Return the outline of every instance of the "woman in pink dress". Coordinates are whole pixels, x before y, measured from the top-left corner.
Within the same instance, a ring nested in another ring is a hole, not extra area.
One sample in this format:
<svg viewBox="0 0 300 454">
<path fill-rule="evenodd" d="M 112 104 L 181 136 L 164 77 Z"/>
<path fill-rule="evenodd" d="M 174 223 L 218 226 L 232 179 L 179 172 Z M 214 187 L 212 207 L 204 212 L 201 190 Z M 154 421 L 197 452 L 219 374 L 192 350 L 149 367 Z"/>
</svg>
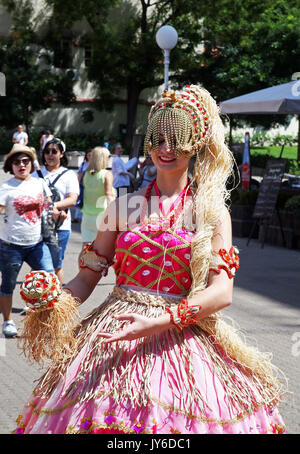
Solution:
<svg viewBox="0 0 300 454">
<path fill-rule="evenodd" d="M 145 143 L 145 153 L 150 154 L 157 169 L 157 177 L 148 187 L 115 200 L 107 209 L 96 240 L 85 248 L 80 258 L 80 272 L 66 287 L 48 310 L 53 312 L 67 294 L 84 303 L 113 262 L 116 275 L 116 285 L 112 292 L 77 328 L 72 349 L 61 349 L 61 343 L 49 353 L 52 364 L 39 382 L 18 421 L 17 433 L 113 433 L 156 434 L 285 433 L 285 426 L 277 409 L 283 390 L 273 366 L 265 355 L 245 343 L 233 327 L 225 322 L 219 311 L 231 304 L 234 275 L 239 266 L 238 251 L 232 245 L 230 216 L 226 207 L 228 196 L 226 184 L 233 167 L 232 156 L 224 141 L 224 130 L 216 103 L 205 89 L 192 85 L 179 92 L 165 92 L 151 109 Z M 35 276 L 30 276 L 21 288 L 27 302 Z M 195 157 L 194 174 L 191 179 L 188 173 L 190 157 Z M 45 350 L 39 356 L 35 349 L 35 360 L 44 360 Z M 30 345 L 27 341 L 27 356 L 31 356 Z"/>
</svg>

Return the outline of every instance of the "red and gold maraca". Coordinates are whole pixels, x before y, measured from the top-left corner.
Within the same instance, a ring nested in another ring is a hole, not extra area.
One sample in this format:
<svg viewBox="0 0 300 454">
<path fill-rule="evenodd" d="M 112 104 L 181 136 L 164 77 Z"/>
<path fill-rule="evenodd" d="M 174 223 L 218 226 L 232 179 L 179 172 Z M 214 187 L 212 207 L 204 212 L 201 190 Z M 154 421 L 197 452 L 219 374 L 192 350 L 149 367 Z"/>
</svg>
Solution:
<svg viewBox="0 0 300 454">
<path fill-rule="evenodd" d="M 69 291 L 62 289 L 60 282 L 55 274 L 41 270 L 28 273 L 20 288 L 20 295 L 29 309 L 26 313 L 23 330 L 20 340 L 23 352 L 27 358 L 41 364 L 47 360 L 54 361 L 59 360 L 66 351 L 71 351 L 75 341 L 75 332 L 80 322 L 80 318 L 78 308 L 80 301 L 72 296 Z"/>
<path fill-rule="evenodd" d="M 21 286 L 20 294 L 25 303 L 31 310 L 36 311 L 45 310 L 53 308 L 54 304 L 58 302 L 58 298 L 62 291 L 60 283 L 58 279 L 55 274 L 51 273 L 42 270 L 29 273 L 25 276 L 25 279 Z"/>
</svg>

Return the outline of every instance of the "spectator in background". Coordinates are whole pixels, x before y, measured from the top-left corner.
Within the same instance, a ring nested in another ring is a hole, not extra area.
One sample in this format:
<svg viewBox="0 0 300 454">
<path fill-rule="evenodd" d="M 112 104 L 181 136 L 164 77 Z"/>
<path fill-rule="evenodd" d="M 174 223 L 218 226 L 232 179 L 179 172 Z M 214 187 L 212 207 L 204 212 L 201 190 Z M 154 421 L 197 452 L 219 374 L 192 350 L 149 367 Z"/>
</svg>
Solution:
<svg viewBox="0 0 300 454">
<path fill-rule="evenodd" d="M 88 149 L 85 153 L 84 161 L 83 161 L 78 170 L 78 175 L 77 173 L 79 184 L 82 184 L 82 180 L 84 176 L 86 170 L 88 166 L 90 157 L 91 157 L 92 151 L 91 149 Z"/>
<path fill-rule="evenodd" d="M 113 159 L 112 163 L 113 183 L 114 188 L 117 190 L 117 198 L 121 195 L 123 188 L 124 192 L 130 192 L 131 183 L 134 184 L 135 178 L 133 174 L 129 170 L 134 167 L 137 163 L 137 158 L 131 159 L 127 164 L 123 161 L 121 157 L 122 151 L 122 147 L 120 143 L 114 145 L 112 151 Z"/>
<path fill-rule="evenodd" d="M 78 170 L 77 176 L 80 188 L 80 193 L 76 204 L 74 208 L 74 216 L 72 222 L 79 222 L 82 218 L 82 214 L 81 209 L 83 205 L 83 179 L 84 175 L 89 163 L 89 161 L 92 151 L 91 149 L 88 149 L 85 153 L 84 161 L 81 164 Z"/>
<path fill-rule="evenodd" d="M 150 156 L 145 159 L 143 167 L 142 166 L 140 170 L 141 176 L 141 181 L 140 188 L 143 188 L 149 185 L 152 180 L 156 177 L 156 173 L 157 173 L 156 167 L 153 162 L 151 156 Z"/>
<path fill-rule="evenodd" d="M 14 144 L 27 145 L 28 143 L 28 135 L 23 129 L 23 125 L 19 124 L 17 128 L 17 131 L 13 134 L 12 141 Z"/>
<path fill-rule="evenodd" d="M 83 185 L 84 189 L 83 194 L 83 203 L 82 212 L 83 214 L 81 228 L 83 246 L 87 243 L 93 242 L 97 235 L 99 225 L 101 221 L 101 215 L 106 209 L 111 200 L 115 199 L 116 193 L 113 187 L 113 174 L 107 169 L 109 157 L 109 150 L 104 147 L 96 147 L 92 150 L 88 165 L 83 178 Z"/>
<path fill-rule="evenodd" d="M 106 139 L 103 146 L 109 150 L 111 153 L 114 143 L 114 142 L 113 138 L 109 137 L 107 141 Z"/>
<path fill-rule="evenodd" d="M 6 337 L 14 337 L 18 333 L 12 318 L 12 298 L 18 274 L 25 261 L 33 270 L 44 270 L 54 272 L 51 256 L 47 245 L 43 242 L 41 232 L 41 217 L 44 201 L 44 191 L 47 197 L 51 197 L 51 191 L 43 180 L 38 180 L 31 175 L 34 170 L 34 162 L 36 156 L 31 148 L 16 143 L 6 157 L 4 163 L 3 171 L 13 174 L 12 178 L 0 185 L 0 211 L 5 208 L 6 219 L 0 235 L 0 269 L 2 276 L 2 281 L 0 289 L 0 309 L 4 318 L 3 333 Z"/>
<path fill-rule="evenodd" d="M 46 130 L 44 134 L 41 136 L 40 141 L 40 150 L 42 151 L 46 145 L 48 141 L 52 140 L 54 137 L 50 130 Z"/>
<path fill-rule="evenodd" d="M 52 248 L 50 243 L 49 247 L 52 257 L 55 272 L 61 282 L 63 282 L 63 270 L 62 265 L 66 248 L 70 238 L 71 228 L 71 217 L 69 208 L 76 204 L 79 193 L 79 184 L 76 174 L 71 170 L 67 170 L 68 161 L 65 152 L 66 148 L 64 143 L 59 139 L 55 138 L 47 142 L 42 154 L 42 163 L 41 172 L 48 186 L 53 183 L 59 194 L 60 200 L 54 202 L 53 216 L 58 216 L 61 220 L 57 233 L 60 251 L 57 255 L 57 248 Z M 34 176 L 38 177 L 37 172 Z"/>
</svg>

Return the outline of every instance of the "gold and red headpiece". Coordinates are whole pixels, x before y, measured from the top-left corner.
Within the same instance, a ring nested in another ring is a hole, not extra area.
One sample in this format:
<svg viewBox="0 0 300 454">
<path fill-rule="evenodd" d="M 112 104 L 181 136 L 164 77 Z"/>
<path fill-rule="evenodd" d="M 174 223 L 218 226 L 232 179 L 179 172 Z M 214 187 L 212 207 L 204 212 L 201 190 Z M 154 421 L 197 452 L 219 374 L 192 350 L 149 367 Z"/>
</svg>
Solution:
<svg viewBox="0 0 300 454">
<path fill-rule="evenodd" d="M 144 148 L 146 155 L 152 150 L 158 148 L 160 140 L 163 137 L 170 149 L 176 150 L 176 154 L 183 155 L 190 157 L 202 151 L 206 143 L 211 131 L 211 120 L 201 92 L 201 88 L 195 85 L 186 85 L 184 89 L 178 92 L 172 91 L 165 91 L 160 99 L 152 107 L 148 117 L 149 123 L 146 135 Z"/>
</svg>

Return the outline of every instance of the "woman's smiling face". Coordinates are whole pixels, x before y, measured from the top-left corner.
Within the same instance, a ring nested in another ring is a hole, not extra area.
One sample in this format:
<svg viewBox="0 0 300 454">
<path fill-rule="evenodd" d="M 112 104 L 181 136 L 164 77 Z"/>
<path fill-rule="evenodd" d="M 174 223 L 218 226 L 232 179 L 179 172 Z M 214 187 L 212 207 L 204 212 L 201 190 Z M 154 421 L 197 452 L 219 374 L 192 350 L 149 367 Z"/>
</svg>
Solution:
<svg viewBox="0 0 300 454">
<path fill-rule="evenodd" d="M 12 163 L 12 168 L 15 178 L 22 180 L 24 180 L 29 179 L 32 168 L 32 161 L 28 155 L 24 153 L 19 153 L 13 158 Z"/>
<path fill-rule="evenodd" d="M 51 143 L 46 149 L 44 152 L 45 162 L 46 160 L 46 166 L 52 168 L 60 167 L 60 159 L 62 158 L 63 154 L 57 145 Z"/>
<path fill-rule="evenodd" d="M 161 133 L 159 137 L 159 145 L 157 149 L 151 151 L 151 155 L 153 162 L 157 168 L 157 170 L 172 171 L 177 171 L 181 170 L 185 172 L 188 167 L 189 162 L 189 158 L 176 154 L 176 150 L 171 148 L 163 134 Z M 171 143 L 175 143 L 172 140 Z"/>
</svg>

